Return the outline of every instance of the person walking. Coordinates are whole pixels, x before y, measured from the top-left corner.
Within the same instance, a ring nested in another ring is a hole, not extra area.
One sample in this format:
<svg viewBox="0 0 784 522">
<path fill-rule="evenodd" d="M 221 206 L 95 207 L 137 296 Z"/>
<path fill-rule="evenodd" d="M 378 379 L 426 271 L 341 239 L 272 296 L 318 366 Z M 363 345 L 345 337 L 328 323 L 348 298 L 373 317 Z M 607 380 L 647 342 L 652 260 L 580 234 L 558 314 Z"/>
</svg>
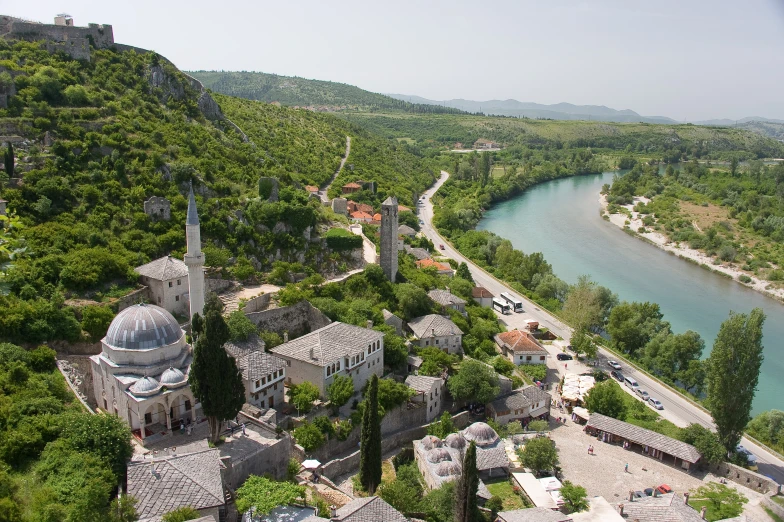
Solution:
<svg viewBox="0 0 784 522">
<path fill-rule="evenodd" d="M 628 463 L 626 463 L 625 466 L 625 472 L 628 473 Z"/>
</svg>

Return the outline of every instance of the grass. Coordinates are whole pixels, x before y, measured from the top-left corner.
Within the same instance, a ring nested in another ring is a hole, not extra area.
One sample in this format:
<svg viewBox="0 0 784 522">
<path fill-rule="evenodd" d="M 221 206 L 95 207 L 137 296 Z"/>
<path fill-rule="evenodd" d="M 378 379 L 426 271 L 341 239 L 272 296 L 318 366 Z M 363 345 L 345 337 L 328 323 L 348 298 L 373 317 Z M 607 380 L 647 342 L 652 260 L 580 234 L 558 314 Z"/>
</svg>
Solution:
<svg viewBox="0 0 784 522">
<path fill-rule="evenodd" d="M 762 506 L 764 510 L 771 519 L 775 522 L 784 522 L 784 519 L 783 519 L 776 514 L 769 508 L 765 506 Z"/>
<path fill-rule="evenodd" d="M 510 510 L 521 509 L 526 507 L 525 503 L 520 495 L 516 493 L 508 480 L 504 479 L 499 479 L 493 482 L 486 482 L 485 484 L 492 495 L 497 496 L 502 499 L 503 505 L 503 510 Z"/>
<path fill-rule="evenodd" d="M 775 496 L 770 497 L 773 502 L 775 502 L 780 505 L 784 506 L 784 496 L 777 495 Z"/>
</svg>

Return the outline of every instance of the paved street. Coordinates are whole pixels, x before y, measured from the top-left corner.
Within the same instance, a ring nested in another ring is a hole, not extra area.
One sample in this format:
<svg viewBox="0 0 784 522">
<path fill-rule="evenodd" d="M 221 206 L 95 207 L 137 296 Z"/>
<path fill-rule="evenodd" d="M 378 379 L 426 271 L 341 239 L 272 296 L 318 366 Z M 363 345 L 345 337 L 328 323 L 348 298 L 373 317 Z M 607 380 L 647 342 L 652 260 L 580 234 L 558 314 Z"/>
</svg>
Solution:
<svg viewBox="0 0 784 522">
<path fill-rule="evenodd" d="M 524 301 L 524 313 L 504 316 L 496 313 L 501 321 L 510 328 L 524 328 L 525 319 L 534 319 L 564 339 L 570 339 L 571 329 L 546 311 L 541 309 L 534 303 L 509 288 L 456 251 L 432 226 L 433 211 L 431 197 L 450 176 L 446 171 L 442 171 L 439 180 L 423 194 L 425 199 L 419 207 L 419 217 L 423 220 L 422 231 L 437 247 L 444 244 L 444 250 L 439 250 L 440 254 L 462 262 L 466 262 L 477 285 L 485 287 L 496 296 L 505 291 Z M 661 401 L 665 409 L 660 412 L 662 416 L 679 426 L 684 427 L 691 423 L 698 423 L 713 429 L 712 419 L 710 414 L 689 402 L 679 394 L 622 362 L 624 374 L 635 378 L 642 388 Z M 784 483 L 784 462 L 766 450 L 744 438 L 742 444 L 758 457 L 759 472 L 774 479 L 781 484 Z M 599 355 L 600 367 L 607 369 L 606 360 L 617 358 L 608 351 L 601 349 Z M 588 371 L 587 367 L 576 361 L 569 361 L 569 371 Z M 564 371 L 563 363 L 550 356 L 548 366 Z M 547 348 L 551 355 L 555 353 L 553 346 Z"/>
</svg>

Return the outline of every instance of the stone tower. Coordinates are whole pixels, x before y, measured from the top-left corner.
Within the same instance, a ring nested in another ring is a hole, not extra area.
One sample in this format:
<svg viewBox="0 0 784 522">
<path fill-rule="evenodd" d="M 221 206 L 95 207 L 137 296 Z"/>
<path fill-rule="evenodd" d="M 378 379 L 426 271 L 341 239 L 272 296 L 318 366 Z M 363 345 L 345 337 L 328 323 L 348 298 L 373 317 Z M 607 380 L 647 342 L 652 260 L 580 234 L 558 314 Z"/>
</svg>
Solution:
<svg viewBox="0 0 784 522">
<path fill-rule="evenodd" d="M 203 310 L 205 301 L 204 264 L 204 255 L 201 251 L 200 231 L 200 227 L 194 193 L 191 184 L 187 212 L 186 227 L 187 252 L 184 257 L 184 261 L 188 268 L 189 294 L 190 314 L 191 320 L 195 314 L 203 315 Z"/>
<path fill-rule="evenodd" d="M 394 283 L 396 279 L 398 268 L 398 203 L 396 197 L 389 196 L 382 204 L 380 237 L 381 245 L 380 264 L 385 274 L 390 281 Z"/>
</svg>

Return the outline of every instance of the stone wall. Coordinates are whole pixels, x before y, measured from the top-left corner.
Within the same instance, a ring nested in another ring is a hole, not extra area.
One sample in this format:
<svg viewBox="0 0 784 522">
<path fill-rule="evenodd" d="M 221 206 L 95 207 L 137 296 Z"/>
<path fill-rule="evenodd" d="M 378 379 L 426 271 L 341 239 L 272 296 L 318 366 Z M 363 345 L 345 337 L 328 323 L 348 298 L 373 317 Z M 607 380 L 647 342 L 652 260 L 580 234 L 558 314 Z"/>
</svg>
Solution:
<svg viewBox="0 0 784 522">
<path fill-rule="evenodd" d="M 718 477 L 723 477 L 736 483 L 754 490 L 761 493 L 768 493 L 779 494 L 781 486 L 773 480 L 763 475 L 730 463 L 725 462 L 708 466 L 709 470 Z"/>
<path fill-rule="evenodd" d="M 221 473 L 226 486 L 233 489 L 241 486 L 250 475 L 257 475 L 262 476 L 269 473 L 274 479 L 282 480 L 286 478 L 288 462 L 292 455 L 293 439 L 288 436 L 284 436 L 267 446 L 261 446 L 256 452 L 247 454 L 240 458 L 233 458 L 226 457 L 222 458 L 225 468 Z"/>
<path fill-rule="evenodd" d="M 49 346 L 60 354 L 69 355 L 95 355 L 101 353 L 102 348 L 100 342 L 92 343 L 83 342 L 71 343 L 66 341 L 56 340 L 48 342 Z"/>
<path fill-rule="evenodd" d="M 767 495 L 761 499 L 761 505 L 765 506 L 776 515 L 782 519 L 784 519 L 784 506 L 773 501 Z"/>
<path fill-rule="evenodd" d="M 246 301 L 243 310 L 245 314 L 249 314 L 266 310 L 269 306 L 271 301 L 272 294 L 268 293 L 250 299 Z"/>
<path fill-rule="evenodd" d="M 88 24 L 88 27 L 83 27 L 47 24 L 31 22 L 8 16 L 0 16 L 0 36 L 31 41 L 42 40 L 48 40 L 47 48 L 51 47 L 50 51 L 62 51 L 77 59 L 90 59 L 90 44 L 100 49 L 109 48 L 114 44 L 112 25 L 102 24 Z"/>
<path fill-rule="evenodd" d="M 128 294 L 115 300 L 111 305 L 118 313 L 126 308 L 143 301 L 149 301 L 151 297 L 150 296 L 149 287 L 143 286 L 142 288 L 135 290 Z"/>
<path fill-rule="evenodd" d="M 291 338 L 300 336 L 330 324 L 331 320 L 308 302 L 304 300 L 292 306 L 272 309 L 258 312 L 246 313 L 247 317 L 255 324 L 264 330 L 275 332 L 282 336 L 284 332 L 288 332 Z"/>
<path fill-rule="evenodd" d="M 219 293 L 231 287 L 234 283 L 233 281 L 229 280 L 214 278 L 205 278 L 205 290 L 207 293 L 212 292 Z"/>
<path fill-rule="evenodd" d="M 144 202 L 143 207 L 146 214 L 154 220 L 163 220 L 167 221 L 170 220 L 171 214 L 170 210 L 171 208 L 171 204 L 169 200 L 164 197 L 153 196 Z"/>
</svg>

